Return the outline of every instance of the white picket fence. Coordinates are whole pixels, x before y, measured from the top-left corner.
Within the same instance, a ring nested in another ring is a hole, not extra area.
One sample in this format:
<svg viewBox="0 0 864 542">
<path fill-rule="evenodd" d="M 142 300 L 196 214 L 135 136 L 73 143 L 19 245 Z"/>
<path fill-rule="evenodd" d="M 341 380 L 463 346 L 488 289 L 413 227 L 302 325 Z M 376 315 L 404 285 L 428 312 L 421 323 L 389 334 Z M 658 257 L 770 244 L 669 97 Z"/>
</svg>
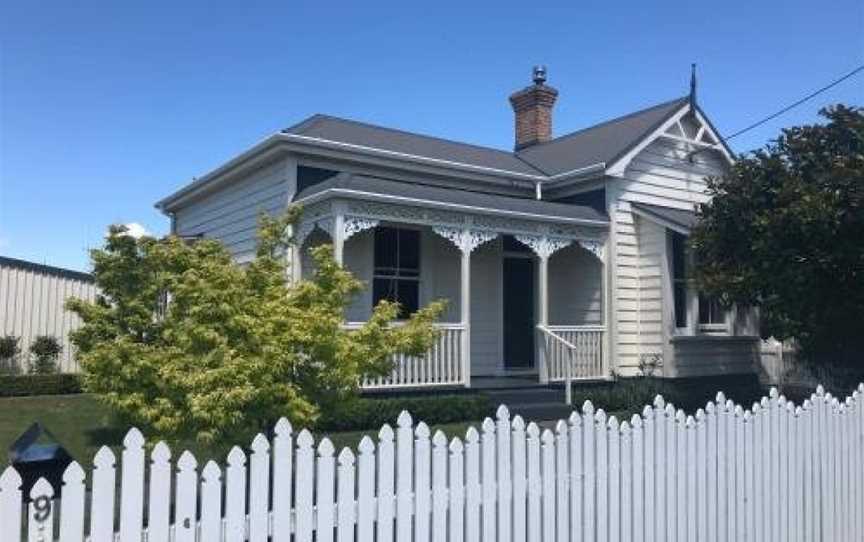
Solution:
<svg viewBox="0 0 864 542">
<path fill-rule="evenodd" d="M 747 411 L 720 395 L 692 417 L 661 399 L 623 423 L 589 404 L 548 430 L 525 422 L 502 406 L 494 419 L 452 441 L 402 413 L 394 430 L 385 424 L 376 441 L 364 436 L 355 452 L 347 447 L 336 456 L 333 444 L 325 437 L 315 448 L 312 435 L 304 430 L 295 435 L 286 419 L 277 424 L 272 444 L 261 434 L 252 441 L 250 456 L 235 446 L 224 468 L 210 460 L 199 472 L 195 457 L 185 451 L 173 466 L 168 446 L 157 444 L 146 459 L 142 434 L 133 428 L 126 437 L 119 470 L 111 450 L 105 447 L 96 454 L 91 479 L 89 525 L 85 525 L 85 469 L 73 462 L 65 473 L 62 500 L 54 500 L 52 487 L 43 480 L 35 485 L 23 510 L 19 476 L 10 466 L 0 477 L 0 542 L 42 541 L 145 542 L 241 541 L 306 542 L 426 542 L 709 541 L 859 541 L 864 535 L 864 385 L 842 403 L 820 389 L 799 408 L 774 392 Z"/>
</svg>

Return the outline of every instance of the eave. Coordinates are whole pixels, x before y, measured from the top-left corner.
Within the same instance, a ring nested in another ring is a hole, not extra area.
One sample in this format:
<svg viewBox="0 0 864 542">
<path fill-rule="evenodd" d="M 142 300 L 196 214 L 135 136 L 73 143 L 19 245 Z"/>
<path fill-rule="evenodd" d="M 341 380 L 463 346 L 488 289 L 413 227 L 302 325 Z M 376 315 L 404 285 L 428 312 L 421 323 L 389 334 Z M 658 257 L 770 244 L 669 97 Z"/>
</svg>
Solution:
<svg viewBox="0 0 864 542">
<path fill-rule="evenodd" d="M 530 189 L 536 185 L 569 180 L 595 177 L 604 173 L 606 164 L 600 163 L 551 176 L 540 174 L 531 174 L 487 167 L 370 147 L 293 134 L 279 133 L 268 137 L 239 155 L 156 203 L 155 207 L 164 213 L 169 214 L 182 204 L 229 181 L 236 175 L 267 162 L 289 154 L 295 154 L 329 158 L 358 163 L 369 164 L 411 172 L 452 177 L 495 185 L 519 183 Z"/>
</svg>

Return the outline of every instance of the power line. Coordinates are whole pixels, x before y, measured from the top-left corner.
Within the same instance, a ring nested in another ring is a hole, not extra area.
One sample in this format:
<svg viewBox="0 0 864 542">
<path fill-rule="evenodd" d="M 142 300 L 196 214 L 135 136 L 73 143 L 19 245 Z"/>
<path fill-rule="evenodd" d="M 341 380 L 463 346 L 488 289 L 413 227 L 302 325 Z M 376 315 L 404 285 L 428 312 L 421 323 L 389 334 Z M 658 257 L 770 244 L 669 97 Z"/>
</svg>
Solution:
<svg viewBox="0 0 864 542">
<path fill-rule="evenodd" d="M 864 63 L 851 71 L 813 92 L 776 112 L 752 124 L 725 137 L 721 135 L 720 139 L 725 143 L 732 139 L 768 122 L 773 119 L 806 102 L 861 72 L 864 71 Z M 694 150 L 687 154 L 687 159 L 691 161 L 695 155 L 715 147 L 705 147 L 705 148 Z"/>
<path fill-rule="evenodd" d="M 728 136 L 721 138 L 727 141 L 745 133 L 773 119 L 806 102 L 820 94 L 830 89 L 860 72 L 864 71 L 864 63 L 856 68 L 837 79 L 806 96 L 774 113 Z"/>
</svg>

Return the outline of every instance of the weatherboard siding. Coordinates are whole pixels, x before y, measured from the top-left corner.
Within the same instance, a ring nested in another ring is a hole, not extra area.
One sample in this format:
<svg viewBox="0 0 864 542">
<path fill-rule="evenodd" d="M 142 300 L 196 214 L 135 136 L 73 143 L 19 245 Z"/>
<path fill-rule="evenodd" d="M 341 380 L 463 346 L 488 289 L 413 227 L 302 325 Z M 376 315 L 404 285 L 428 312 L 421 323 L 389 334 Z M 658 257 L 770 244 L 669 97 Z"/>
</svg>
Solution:
<svg viewBox="0 0 864 542">
<path fill-rule="evenodd" d="M 708 200 L 705 178 L 725 172 L 725 163 L 716 153 L 702 152 L 688 159 L 689 148 L 683 143 L 659 137 L 633 158 L 621 177 L 611 178 L 608 184 L 610 207 L 610 218 L 614 223 L 613 261 L 614 285 L 614 326 L 617 337 L 615 347 L 617 370 L 626 375 L 636 374 L 641 356 L 666 353 L 666 357 L 675 356 L 674 350 L 665 347 L 672 330 L 664 327 L 671 321 L 672 302 L 668 293 L 664 294 L 664 280 L 669 280 L 664 268 L 666 257 L 665 229 L 650 221 L 637 217 L 631 207 L 631 203 L 643 203 L 693 211 L 697 204 Z M 672 376 L 675 360 L 666 358 L 664 374 Z"/>
<path fill-rule="evenodd" d="M 285 210 L 291 191 L 287 168 L 284 162 L 277 162 L 262 168 L 242 179 L 229 184 L 202 197 L 175 212 L 175 233 L 182 236 L 201 236 L 219 240 L 228 248 L 234 258 L 241 263 L 251 260 L 255 254 L 258 216 L 262 213 L 277 215 Z"/>
<path fill-rule="evenodd" d="M 603 317 L 602 281 L 603 265 L 600 259 L 577 244 L 573 244 L 555 253 L 549 260 L 549 324 L 554 325 L 602 325 Z"/>
<path fill-rule="evenodd" d="M 502 250 L 501 238 L 483 244 L 471 254 L 471 366 L 472 376 L 498 374 L 503 368 L 503 341 Z"/>
</svg>

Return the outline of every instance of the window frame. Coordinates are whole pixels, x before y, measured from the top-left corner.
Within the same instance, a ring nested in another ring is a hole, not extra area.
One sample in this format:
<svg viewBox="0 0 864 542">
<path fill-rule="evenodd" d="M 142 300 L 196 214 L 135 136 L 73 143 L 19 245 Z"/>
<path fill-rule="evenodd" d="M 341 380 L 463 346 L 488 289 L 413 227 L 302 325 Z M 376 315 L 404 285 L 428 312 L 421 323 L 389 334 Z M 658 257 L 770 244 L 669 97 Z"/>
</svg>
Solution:
<svg viewBox="0 0 864 542">
<path fill-rule="evenodd" d="M 393 300 L 395 298 L 388 296 L 376 297 L 376 282 L 384 280 L 393 282 L 397 287 L 395 300 L 400 303 L 402 309 L 396 319 L 398 321 L 405 321 L 422 306 L 422 230 L 418 228 L 400 225 L 387 225 L 376 226 L 373 231 L 372 276 L 371 301 L 372 309 L 383 299 Z M 377 261 L 378 251 L 378 236 L 387 230 L 396 231 L 396 246 L 395 267 L 379 266 Z M 400 265 L 399 258 L 400 232 L 413 232 L 416 236 L 417 268 L 404 268 Z M 416 290 L 416 308 L 406 307 L 398 298 L 398 283 L 411 283 Z M 409 274 L 402 274 L 407 270 Z"/>
<path fill-rule="evenodd" d="M 676 231 L 667 229 L 667 245 L 669 249 L 669 262 L 674 328 L 679 331 L 690 329 L 692 321 L 690 297 L 690 285 L 687 271 L 689 266 L 689 252 L 686 248 L 686 236 Z M 678 278 L 678 269 L 676 253 L 677 242 L 680 238 L 682 255 L 680 255 L 682 276 Z M 683 314 L 679 314 L 679 304 L 683 305 L 684 310 Z M 684 291 L 680 294 L 684 299 L 679 299 L 678 291 L 680 287 Z M 679 325 L 679 318 L 683 318 L 683 325 Z"/>
<path fill-rule="evenodd" d="M 696 289 L 690 271 L 694 264 L 694 258 L 686 243 L 688 236 L 680 232 L 667 228 L 667 256 L 672 309 L 672 322 L 675 335 L 730 335 L 732 322 L 735 314 L 734 307 L 727 308 L 719 307 L 720 314 L 722 314 L 722 321 L 702 322 L 702 303 L 709 298 Z M 682 243 L 683 277 L 677 277 L 676 270 L 676 244 L 675 239 L 680 239 Z M 677 288 L 683 288 L 683 300 L 679 300 L 685 309 L 683 326 L 679 326 L 679 301 L 676 295 Z"/>
</svg>

